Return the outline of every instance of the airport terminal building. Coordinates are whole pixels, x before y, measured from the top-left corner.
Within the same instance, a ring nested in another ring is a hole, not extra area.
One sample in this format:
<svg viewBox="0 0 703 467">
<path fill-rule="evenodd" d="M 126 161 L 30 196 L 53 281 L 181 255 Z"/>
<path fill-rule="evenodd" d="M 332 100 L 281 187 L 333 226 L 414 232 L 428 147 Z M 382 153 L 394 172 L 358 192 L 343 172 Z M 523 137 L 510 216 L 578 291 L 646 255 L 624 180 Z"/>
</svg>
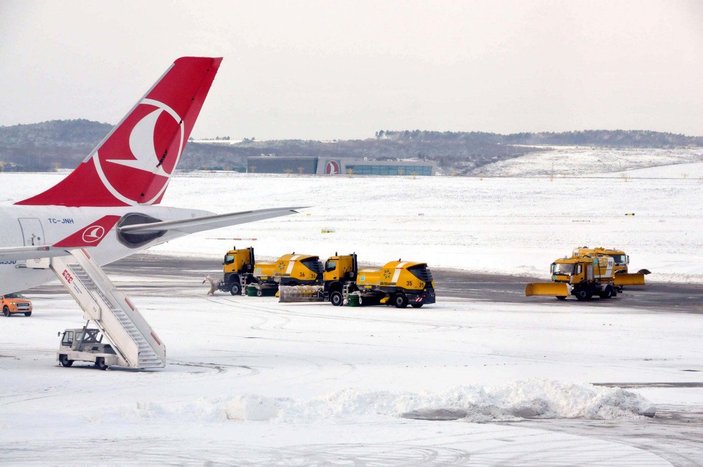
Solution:
<svg viewBox="0 0 703 467">
<path fill-rule="evenodd" d="M 404 160 L 388 161 L 383 161 L 348 158 L 286 157 L 261 156 L 259 157 L 248 157 L 247 162 L 247 172 L 252 173 L 277 173 L 331 175 L 343 174 L 350 175 L 398 176 L 430 176 L 435 174 L 435 164 L 431 161 Z"/>
</svg>

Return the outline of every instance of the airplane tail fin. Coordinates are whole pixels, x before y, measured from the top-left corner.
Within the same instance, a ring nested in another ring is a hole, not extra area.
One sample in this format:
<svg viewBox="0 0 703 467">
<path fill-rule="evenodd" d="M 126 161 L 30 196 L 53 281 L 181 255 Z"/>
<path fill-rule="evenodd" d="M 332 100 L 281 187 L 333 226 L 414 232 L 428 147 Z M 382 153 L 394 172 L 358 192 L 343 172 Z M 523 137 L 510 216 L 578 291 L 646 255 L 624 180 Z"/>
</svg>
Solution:
<svg viewBox="0 0 703 467">
<path fill-rule="evenodd" d="M 158 204 L 161 200 L 186 144 L 222 59 L 203 57 L 183 57 L 176 60 L 157 82 L 123 119 L 74 171 L 56 185 L 37 195 L 16 203 L 22 205 L 107 206 L 142 205 Z"/>
</svg>

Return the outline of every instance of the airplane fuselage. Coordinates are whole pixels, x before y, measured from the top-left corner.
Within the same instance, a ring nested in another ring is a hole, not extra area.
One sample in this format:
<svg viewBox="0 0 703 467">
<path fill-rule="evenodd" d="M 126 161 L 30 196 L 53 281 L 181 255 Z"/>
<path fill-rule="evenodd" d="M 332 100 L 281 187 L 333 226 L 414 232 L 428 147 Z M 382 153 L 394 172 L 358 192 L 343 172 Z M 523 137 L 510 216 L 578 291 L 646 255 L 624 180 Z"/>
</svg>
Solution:
<svg viewBox="0 0 703 467">
<path fill-rule="evenodd" d="M 213 214 L 207 211 L 176 208 L 160 206 L 87 207 L 45 206 L 28 206 L 13 205 L 0 207 L 0 246 L 26 246 L 53 245 L 80 229 L 87 226 L 106 215 L 114 215 L 123 219 L 130 216 L 165 221 L 199 217 Z M 96 237 L 96 246 L 90 248 L 91 257 L 100 265 L 104 265 L 151 247 L 188 234 L 177 230 L 167 230 L 159 237 L 136 242 L 127 241 L 117 233 L 117 228 L 112 228 L 99 238 Z M 0 258 L 0 294 L 23 290 L 40 285 L 51 280 L 55 277 L 50 269 L 35 269 L 26 267 L 26 261 Z M 88 236 L 87 241 L 92 241 Z"/>
</svg>

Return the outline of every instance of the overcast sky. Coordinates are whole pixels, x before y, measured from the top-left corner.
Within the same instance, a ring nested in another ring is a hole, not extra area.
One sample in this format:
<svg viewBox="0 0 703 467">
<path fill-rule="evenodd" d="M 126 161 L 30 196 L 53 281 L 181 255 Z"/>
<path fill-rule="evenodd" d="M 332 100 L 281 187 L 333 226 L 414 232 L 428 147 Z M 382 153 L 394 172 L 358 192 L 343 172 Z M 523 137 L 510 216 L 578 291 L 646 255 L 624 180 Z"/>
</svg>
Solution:
<svg viewBox="0 0 703 467">
<path fill-rule="evenodd" d="M 411 129 L 510 132 L 598 129 L 641 129 L 703 135 L 703 1 L 602 0 L 588 1 L 507 0 L 503 1 L 192 1 L 68 1 L 0 0 L 0 126 L 79 117 L 115 124 L 178 55 L 223 56 L 224 60 L 194 131 L 194 137 L 342 139 L 371 137 L 380 129 Z"/>
</svg>

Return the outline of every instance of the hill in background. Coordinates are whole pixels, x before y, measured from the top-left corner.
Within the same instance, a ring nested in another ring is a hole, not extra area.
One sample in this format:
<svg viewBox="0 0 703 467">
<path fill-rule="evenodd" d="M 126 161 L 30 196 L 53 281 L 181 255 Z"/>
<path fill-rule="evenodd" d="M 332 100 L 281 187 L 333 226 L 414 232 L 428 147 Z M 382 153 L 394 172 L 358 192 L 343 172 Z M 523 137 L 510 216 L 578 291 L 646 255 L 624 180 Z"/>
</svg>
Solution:
<svg viewBox="0 0 703 467">
<path fill-rule="evenodd" d="M 520 133 L 507 135 L 479 132 L 389 131 L 381 129 L 371 138 L 360 140 L 339 140 L 328 142 L 301 140 L 258 141 L 251 139 L 233 142 L 227 137 L 206 141 L 190 142 L 178 169 L 185 171 L 204 169 L 245 171 L 249 156 L 367 158 L 373 160 L 413 159 L 434 161 L 441 173 L 468 174 L 485 165 L 545 150 L 544 146 L 589 146 L 613 148 L 654 148 L 703 147 L 703 138 L 667 133 L 647 131 L 598 130 L 555 133 Z M 112 125 L 85 120 L 57 120 L 42 123 L 0 127 L 0 170 L 43 171 L 75 167 L 111 131 Z"/>
</svg>

